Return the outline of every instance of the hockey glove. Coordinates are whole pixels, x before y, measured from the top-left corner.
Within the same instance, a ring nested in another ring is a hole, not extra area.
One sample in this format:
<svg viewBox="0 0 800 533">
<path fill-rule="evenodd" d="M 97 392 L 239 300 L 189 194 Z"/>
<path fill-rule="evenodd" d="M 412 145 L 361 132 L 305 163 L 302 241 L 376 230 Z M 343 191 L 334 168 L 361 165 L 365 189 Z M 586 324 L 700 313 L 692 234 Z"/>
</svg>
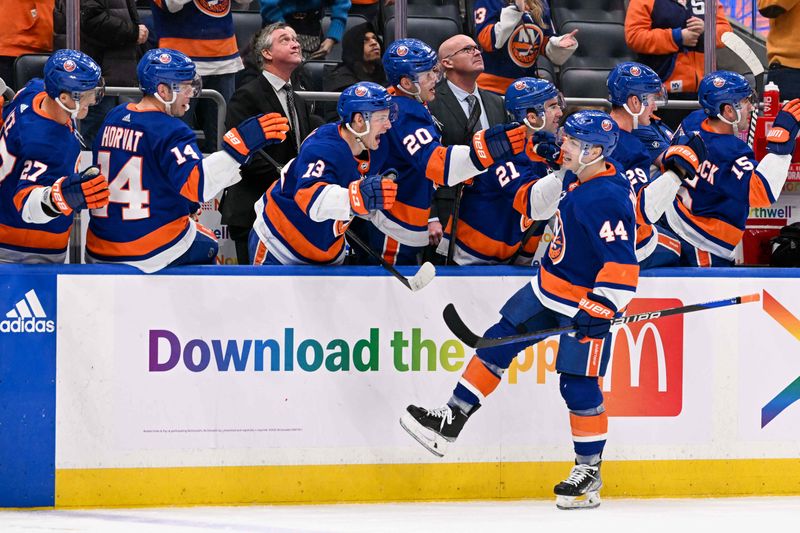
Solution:
<svg viewBox="0 0 800 533">
<path fill-rule="evenodd" d="M 397 185 L 391 176 L 396 175 L 396 171 L 391 170 L 381 175 L 373 175 L 351 182 L 349 186 L 349 193 L 352 212 L 358 215 L 366 215 L 370 210 L 383 209 L 389 209 L 393 206 L 397 193 Z"/>
<path fill-rule="evenodd" d="M 475 133 L 472 140 L 472 148 L 470 156 L 474 165 L 479 169 L 486 169 L 497 161 L 507 159 L 514 155 L 519 153 L 524 149 L 526 137 L 526 126 L 515 123 L 497 125 L 485 130 Z"/>
<path fill-rule="evenodd" d="M 576 336 L 580 342 L 587 342 L 592 339 L 601 339 L 610 331 L 611 321 L 616 313 L 616 307 L 611 301 L 604 297 L 591 292 L 589 292 L 585 298 L 582 298 L 579 304 L 579 310 L 573 318 L 573 323 L 577 330 Z"/>
<path fill-rule="evenodd" d="M 767 135 L 767 152 L 778 155 L 785 155 L 794 153 L 796 138 L 800 129 L 800 99 L 795 99 L 786 103 L 776 117 L 772 126 Z"/>
<path fill-rule="evenodd" d="M 676 136 L 673 142 L 665 152 L 662 158 L 662 171 L 673 171 L 681 180 L 685 181 L 692 180 L 696 175 L 699 169 L 700 164 L 707 158 L 707 152 L 705 143 L 698 133 L 694 133 L 691 135 L 686 135 Z"/>
<path fill-rule="evenodd" d="M 57 180 L 50 190 L 50 201 L 63 215 L 69 215 L 75 210 L 79 211 L 86 208 L 92 209 L 107 206 L 110 194 L 106 177 L 102 175 L 97 167 L 92 166 L 80 173 L 75 173 Z"/>
<path fill-rule="evenodd" d="M 270 113 L 255 116 L 247 119 L 227 132 L 223 139 L 223 149 L 241 165 L 246 164 L 255 152 L 267 145 L 280 143 L 286 139 L 286 132 L 290 129 L 287 118 L 277 113 Z"/>
<path fill-rule="evenodd" d="M 532 144 L 532 149 L 534 154 L 556 169 L 560 168 L 562 161 L 560 148 L 556 142 L 556 136 L 550 132 L 540 131 L 536 131 L 531 138 Z"/>
</svg>

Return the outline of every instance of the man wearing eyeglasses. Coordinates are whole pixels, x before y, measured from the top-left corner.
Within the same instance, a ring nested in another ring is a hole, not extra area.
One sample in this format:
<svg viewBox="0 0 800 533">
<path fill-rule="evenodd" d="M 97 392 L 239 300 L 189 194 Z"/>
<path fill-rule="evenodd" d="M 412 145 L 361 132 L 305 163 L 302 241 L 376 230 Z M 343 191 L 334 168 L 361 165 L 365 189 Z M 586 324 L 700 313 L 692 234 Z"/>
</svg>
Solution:
<svg viewBox="0 0 800 533">
<path fill-rule="evenodd" d="M 505 114 L 502 97 L 492 92 L 479 89 L 477 85 L 477 78 L 484 70 L 484 63 L 480 49 L 471 37 L 462 34 L 451 37 L 442 43 L 438 52 L 440 63 L 444 71 L 444 79 L 436 86 L 436 98 L 427 105 L 441 126 L 442 142 L 444 146 L 467 144 L 475 132 L 505 122 Z M 443 229 L 452 213 L 455 200 L 455 189 L 450 187 L 439 187 L 434 194 L 429 223 L 429 244 L 434 247 L 438 246 L 443 234 Z M 437 259 L 442 257 L 437 254 L 433 254 Z"/>
</svg>

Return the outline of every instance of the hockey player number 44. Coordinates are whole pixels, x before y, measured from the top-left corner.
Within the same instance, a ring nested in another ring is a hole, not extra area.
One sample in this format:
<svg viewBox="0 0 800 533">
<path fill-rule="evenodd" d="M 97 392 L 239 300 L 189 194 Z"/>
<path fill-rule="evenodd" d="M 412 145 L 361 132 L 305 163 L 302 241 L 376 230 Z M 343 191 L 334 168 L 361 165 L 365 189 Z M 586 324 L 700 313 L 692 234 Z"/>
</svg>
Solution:
<svg viewBox="0 0 800 533">
<path fill-rule="evenodd" d="M 611 229 L 611 222 L 607 220 L 601 227 L 599 234 L 607 242 L 612 242 L 618 237 L 622 240 L 628 240 L 628 234 L 622 221 L 618 221 L 614 230 Z"/>
</svg>

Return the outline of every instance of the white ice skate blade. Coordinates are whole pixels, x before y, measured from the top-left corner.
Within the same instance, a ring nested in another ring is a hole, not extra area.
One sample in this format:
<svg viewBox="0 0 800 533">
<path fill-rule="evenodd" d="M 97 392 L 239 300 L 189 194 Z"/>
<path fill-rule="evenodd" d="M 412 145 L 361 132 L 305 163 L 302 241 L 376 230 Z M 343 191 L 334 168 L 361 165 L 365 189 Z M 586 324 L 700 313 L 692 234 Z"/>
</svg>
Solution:
<svg viewBox="0 0 800 533">
<path fill-rule="evenodd" d="M 415 275 L 407 280 L 412 291 L 417 291 L 423 288 L 433 280 L 436 274 L 435 266 L 429 262 L 425 262 L 419 269 Z"/>
<path fill-rule="evenodd" d="M 431 430 L 423 426 L 409 413 L 405 412 L 400 418 L 399 423 L 407 433 L 434 455 L 441 458 L 446 453 L 449 442 L 445 438 Z"/>
<path fill-rule="evenodd" d="M 599 507 L 601 503 L 599 492 L 595 491 L 591 491 L 581 496 L 568 496 L 556 495 L 556 507 L 561 510 L 591 509 Z"/>
</svg>

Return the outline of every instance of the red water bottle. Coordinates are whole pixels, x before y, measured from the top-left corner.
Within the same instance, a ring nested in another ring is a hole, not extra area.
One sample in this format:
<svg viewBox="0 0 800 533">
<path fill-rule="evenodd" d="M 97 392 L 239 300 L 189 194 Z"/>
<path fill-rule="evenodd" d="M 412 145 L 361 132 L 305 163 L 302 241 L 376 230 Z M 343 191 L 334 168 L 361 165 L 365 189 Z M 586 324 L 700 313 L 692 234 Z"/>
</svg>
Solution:
<svg viewBox="0 0 800 533">
<path fill-rule="evenodd" d="M 764 88 L 763 99 L 763 108 L 764 116 L 770 118 L 775 118 L 780 110 L 780 96 L 779 87 L 774 83 L 770 81 Z"/>
</svg>

